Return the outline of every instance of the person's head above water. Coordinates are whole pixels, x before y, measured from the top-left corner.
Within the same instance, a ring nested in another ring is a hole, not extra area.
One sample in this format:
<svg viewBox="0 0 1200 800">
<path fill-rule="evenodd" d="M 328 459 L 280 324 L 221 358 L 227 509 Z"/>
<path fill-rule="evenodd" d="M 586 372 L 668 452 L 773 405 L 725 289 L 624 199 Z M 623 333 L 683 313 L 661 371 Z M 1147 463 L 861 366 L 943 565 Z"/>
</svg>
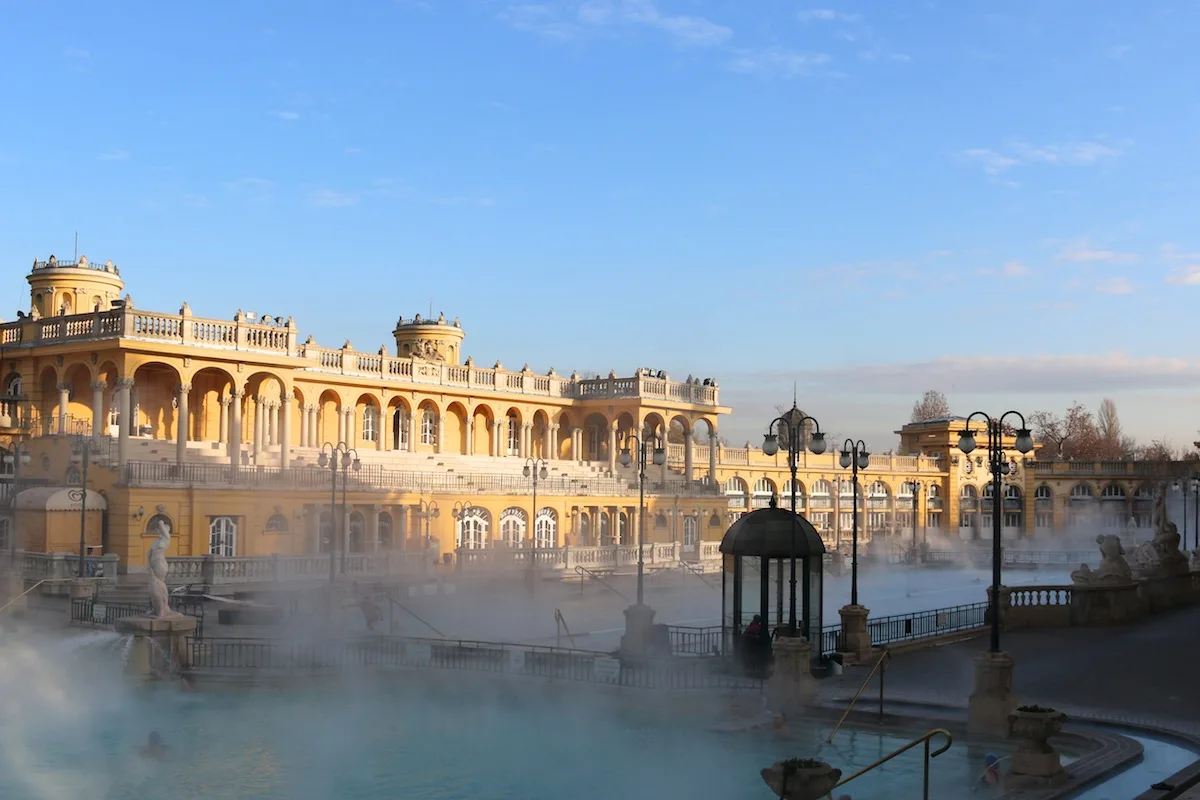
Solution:
<svg viewBox="0 0 1200 800">
<path fill-rule="evenodd" d="M 987 753 L 984 758 L 985 766 L 990 767 L 994 766 L 999 762 L 999 758 L 993 753 Z"/>
</svg>

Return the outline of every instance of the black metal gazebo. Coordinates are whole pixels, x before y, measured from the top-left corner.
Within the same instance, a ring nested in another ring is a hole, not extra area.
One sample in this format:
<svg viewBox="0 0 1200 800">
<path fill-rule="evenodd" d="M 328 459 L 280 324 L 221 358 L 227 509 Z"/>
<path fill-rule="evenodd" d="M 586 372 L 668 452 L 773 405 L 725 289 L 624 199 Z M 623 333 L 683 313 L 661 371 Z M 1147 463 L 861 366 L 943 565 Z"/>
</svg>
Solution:
<svg viewBox="0 0 1200 800">
<path fill-rule="evenodd" d="M 814 526 L 802 516 L 778 507 L 773 497 L 770 507 L 753 511 L 741 517 L 725 533 L 720 546 L 723 557 L 722 584 L 722 614 L 723 640 L 738 641 L 755 616 L 760 616 L 760 628 L 764 637 L 769 637 L 772 629 L 788 629 L 789 634 L 802 636 L 819 647 L 822 623 L 823 570 L 825 547 Z M 788 608 L 795 608 L 798 593 L 802 610 L 796 622 L 796 631 L 789 631 Z M 797 587 L 789 575 L 799 575 L 801 586 Z M 793 573 L 790 565 L 794 558 L 797 568 Z M 772 617 L 772 599 L 775 613 Z"/>
</svg>

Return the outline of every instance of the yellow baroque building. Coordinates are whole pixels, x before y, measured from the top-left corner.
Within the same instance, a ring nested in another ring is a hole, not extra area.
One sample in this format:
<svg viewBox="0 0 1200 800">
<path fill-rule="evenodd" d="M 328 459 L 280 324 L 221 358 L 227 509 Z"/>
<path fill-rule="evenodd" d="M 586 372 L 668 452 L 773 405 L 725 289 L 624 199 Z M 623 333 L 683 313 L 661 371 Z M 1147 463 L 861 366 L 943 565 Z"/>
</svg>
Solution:
<svg viewBox="0 0 1200 800">
<path fill-rule="evenodd" d="M 233 557 L 436 548 L 441 553 L 499 547 L 585 547 L 635 543 L 639 509 L 638 458 L 625 467 L 618 456 L 638 432 L 644 442 L 665 441 L 666 463 L 646 466 L 646 542 L 677 542 L 685 554 L 721 536 L 731 519 L 778 496 L 785 507 L 792 493 L 786 453 L 766 457 L 758 446 L 721 445 L 719 387 L 713 379 L 673 381 L 664 372 L 642 369 L 632 376 L 589 377 L 480 366 L 462 355 L 464 331 L 458 320 L 401 318 L 393 330 L 395 352 L 358 353 L 348 341 L 334 350 L 300 337 L 296 322 L 238 311 L 230 320 L 196 317 L 186 304 L 175 314 L 137 309 L 113 263 L 61 262 L 52 257 L 32 265 L 29 311 L 0 326 L 0 435 L 6 447 L 0 489 L 16 511 L 0 523 L 0 551 L 78 552 L 81 469 L 87 449 L 88 510 L 83 526 L 88 550 L 116 553 L 122 569 L 143 567 L 157 519 L 173 528 L 172 555 Z M 874 455 L 859 476 L 860 538 L 951 533 L 963 539 L 985 538 L 991 529 L 987 461 L 983 448 L 967 458 L 953 449 L 963 421 L 952 419 L 903 426 L 899 454 Z M 1084 524 L 1099 512 L 1107 524 L 1148 515 L 1147 489 L 1165 473 L 1161 465 L 1039 463 L 1017 453 L 1006 438 L 1005 535 L 1014 539 Z M 834 453 L 800 455 L 796 488 L 798 506 L 833 546 L 846 546 L 852 528 L 853 486 Z M 337 473 L 318 465 L 322 448 L 339 443 L 352 447 L 360 467 Z"/>
</svg>

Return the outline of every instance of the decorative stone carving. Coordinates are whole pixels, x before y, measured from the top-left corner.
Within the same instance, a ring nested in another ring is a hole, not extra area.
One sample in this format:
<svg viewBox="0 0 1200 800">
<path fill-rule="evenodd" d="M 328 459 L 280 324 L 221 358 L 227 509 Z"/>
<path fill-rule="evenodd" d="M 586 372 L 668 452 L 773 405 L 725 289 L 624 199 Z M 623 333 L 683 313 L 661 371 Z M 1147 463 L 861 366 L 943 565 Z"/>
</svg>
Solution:
<svg viewBox="0 0 1200 800">
<path fill-rule="evenodd" d="M 183 616 L 169 608 L 169 597 L 166 581 L 168 570 L 166 554 L 170 539 L 170 529 L 165 520 L 159 519 L 157 525 L 157 536 L 150 549 L 148 557 L 149 583 L 149 590 L 151 609 L 147 616 L 158 619 L 175 619 Z"/>
<path fill-rule="evenodd" d="M 1071 573 L 1072 583 L 1079 585 L 1125 585 L 1133 580 L 1132 570 L 1125 558 L 1125 551 L 1118 536 L 1109 534 L 1096 536 L 1101 555 L 1101 562 L 1097 569 L 1093 570 L 1085 564 L 1081 564 L 1079 569 Z"/>
<path fill-rule="evenodd" d="M 833 767 L 826 762 L 808 759 L 790 759 L 777 762 L 771 766 L 760 770 L 762 778 L 776 796 L 785 800 L 820 800 L 830 794 L 842 776 L 842 770 Z"/>
<path fill-rule="evenodd" d="M 1153 529 L 1155 533 L 1153 540 L 1136 548 L 1132 554 L 1135 574 L 1140 578 L 1160 578 L 1184 575 L 1189 573 L 1189 564 L 1187 556 L 1180 550 L 1180 537 L 1176 525 L 1167 519 L 1166 502 L 1166 484 L 1160 486 L 1157 496 L 1153 518 Z"/>
<path fill-rule="evenodd" d="M 414 340 L 411 344 L 412 352 L 413 356 L 430 361 L 445 361 L 445 356 L 438 341 L 423 338 Z"/>
<path fill-rule="evenodd" d="M 1016 709 L 1008 718 L 1012 735 L 1022 741 L 1020 748 L 1013 756 L 1010 771 L 1005 780 L 1005 788 L 1010 790 L 1058 785 L 1065 782 L 1068 776 L 1061 764 L 1060 754 L 1047 742 L 1050 738 L 1060 732 L 1066 719 L 1066 715 L 1056 710 L 1034 706 L 1024 706 Z"/>
</svg>

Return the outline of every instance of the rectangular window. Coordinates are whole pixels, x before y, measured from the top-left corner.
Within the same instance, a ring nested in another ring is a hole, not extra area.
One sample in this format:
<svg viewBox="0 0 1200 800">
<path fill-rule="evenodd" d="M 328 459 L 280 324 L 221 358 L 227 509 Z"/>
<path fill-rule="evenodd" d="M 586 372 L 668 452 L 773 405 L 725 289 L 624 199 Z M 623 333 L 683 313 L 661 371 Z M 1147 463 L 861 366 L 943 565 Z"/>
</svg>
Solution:
<svg viewBox="0 0 1200 800">
<path fill-rule="evenodd" d="M 1004 527 L 1009 528 L 1020 528 L 1022 523 L 1022 514 L 1019 512 L 1013 512 L 1009 511 L 1004 513 L 1003 522 Z"/>
<path fill-rule="evenodd" d="M 941 521 L 941 512 L 929 512 L 927 515 L 927 519 L 926 524 L 928 529 L 939 529 Z"/>
<path fill-rule="evenodd" d="M 1049 529 L 1053 527 L 1053 513 L 1049 511 L 1038 511 L 1035 515 L 1035 527 L 1039 529 Z"/>
</svg>

